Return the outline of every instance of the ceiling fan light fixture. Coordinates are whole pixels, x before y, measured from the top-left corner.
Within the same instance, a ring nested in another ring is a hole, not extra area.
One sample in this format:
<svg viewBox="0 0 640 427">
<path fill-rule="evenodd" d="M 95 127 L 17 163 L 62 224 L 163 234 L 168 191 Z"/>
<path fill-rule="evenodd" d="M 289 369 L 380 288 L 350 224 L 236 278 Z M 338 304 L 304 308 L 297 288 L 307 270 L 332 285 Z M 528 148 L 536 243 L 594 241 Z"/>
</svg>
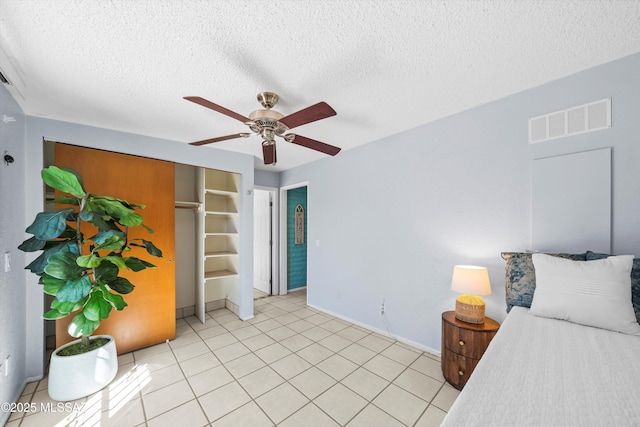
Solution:
<svg viewBox="0 0 640 427">
<path fill-rule="evenodd" d="M 270 120 L 278 121 L 285 116 L 279 112 L 274 110 L 264 109 L 259 109 L 250 113 L 249 118 L 254 121 L 259 120 L 272 119 Z"/>
</svg>

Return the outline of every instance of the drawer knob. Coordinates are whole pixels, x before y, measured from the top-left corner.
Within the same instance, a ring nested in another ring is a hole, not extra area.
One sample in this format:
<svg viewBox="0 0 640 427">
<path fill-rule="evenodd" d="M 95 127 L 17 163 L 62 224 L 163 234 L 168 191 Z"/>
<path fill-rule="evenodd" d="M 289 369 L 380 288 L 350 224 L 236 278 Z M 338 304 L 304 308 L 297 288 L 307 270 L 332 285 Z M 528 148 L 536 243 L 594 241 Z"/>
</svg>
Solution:
<svg viewBox="0 0 640 427">
<path fill-rule="evenodd" d="M 464 371 L 460 370 L 459 370 L 458 374 L 460 375 L 458 376 L 464 376 Z"/>
<path fill-rule="evenodd" d="M 465 344 L 466 343 L 462 340 L 460 340 L 459 343 L 460 346 L 464 346 Z"/>
</svg>

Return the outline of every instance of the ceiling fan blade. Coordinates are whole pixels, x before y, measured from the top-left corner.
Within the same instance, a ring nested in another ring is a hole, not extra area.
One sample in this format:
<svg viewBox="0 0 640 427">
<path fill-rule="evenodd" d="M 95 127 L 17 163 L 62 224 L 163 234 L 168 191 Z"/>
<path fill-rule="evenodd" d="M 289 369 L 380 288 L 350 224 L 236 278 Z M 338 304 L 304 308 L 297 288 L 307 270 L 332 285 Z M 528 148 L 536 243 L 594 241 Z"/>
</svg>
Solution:
<svg viewBox="0 0 640 427">
<path fill-rule="evenodd" d="M 247 137 L 251 134 L 245 133 L 239 133 L 235 134 L 218 137 L 202 140 L 189 143 L 191 145 L 198 146 L 213 143 L 222 141 L 232 139 L 243 137 Z"/>
<path fill-rule="evenodd" d="M 285 124 L 290 129 L 309 123 L 336 115 L 336 111 L 325 102 L 321 102 L 289 115 L 279 120 L 279 122 Z"/>
<path fill-rule="evenodd" d="M 249 118 L 245 117 L 226 108 L 211 102 L 203 98 L 195 96 L 188 96 L 183 98 L 184 99 L 195 103 L 215 111 L 233 118 L 240 121 L 244 123 L 252 121 Z"/>
<path fill-rule="evenodd" d="M 264 164 L 267 165 L 273 164 L 275 165 L 277 161 L 276 154 L 276 147 L 275 143 L 265 144 L 263 143 L 262 147 L 263 149 L 263 154 Z"/>
<path fill-rule="evenodd" d="M 341 148 L 334 146 L 318 141 L 302 136 L 294 134 L 285 134 L 285 139 L 289 142 L 308 148 L 330 155 L 334 156 L 340 152 Z"/>
</svg>

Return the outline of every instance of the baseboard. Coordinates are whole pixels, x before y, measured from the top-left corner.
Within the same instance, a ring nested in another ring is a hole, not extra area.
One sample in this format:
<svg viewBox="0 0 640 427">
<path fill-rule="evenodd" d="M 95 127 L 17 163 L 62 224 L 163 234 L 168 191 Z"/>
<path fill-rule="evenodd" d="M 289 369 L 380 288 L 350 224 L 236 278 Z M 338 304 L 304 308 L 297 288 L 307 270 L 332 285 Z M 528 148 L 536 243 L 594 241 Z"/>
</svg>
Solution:
<svg viewBox="0 0 640 427">
<path fill-rule="evenodd" d="M 302 286 L 304 287 L 299 287 L 291 289 L 288 289 L 287 292 L 288 293 L 299 291 L 306 290 L 307 288 L 307 286 Z"/>
<path fill-rule="evenodd" d="M 228 304 L 230 301 L 223 299 L 211 301 L 205 303 L 205 312 L 208 312 L 223 308 L 229 308 L 233 312 L 237 314 L 237 306 L 233 307 L 231 304 L 236 305 L 232 303 Z M 195 315 L 195 305 L 189 306 L 176 309 L 176 319 L 179 319 Z"/>
<path fill-rule="evenodd" d="M 44 376 L 39 376 L 29 377 L 24 380 L 22 384 L 19 388 L 17 393 L 9 403 L 14 402 L 12 403 L 17 403 L 22 395 L 25 389 L 27 384 L 38 381 L 44 378 Z M 11 411 L 0 411 L 0 425 L 4 426 L 8 420 L 11 414 Z M 35 394 L 35 389 L 34 392 Z"/>
<path fill-rule="evenodd" d="M 384 336 L 391 338 L 400 342 L 421 350 L 435 356 L 439 357 L 441 356 L 441 352 L 417 342 L 397 335 L 391 334 L 389 331 L 380 329 L 337 313 L 335 313 L 313 304 L 307 303 L 308 306 L 322 312 L 346 321 Z"/>
</svg>

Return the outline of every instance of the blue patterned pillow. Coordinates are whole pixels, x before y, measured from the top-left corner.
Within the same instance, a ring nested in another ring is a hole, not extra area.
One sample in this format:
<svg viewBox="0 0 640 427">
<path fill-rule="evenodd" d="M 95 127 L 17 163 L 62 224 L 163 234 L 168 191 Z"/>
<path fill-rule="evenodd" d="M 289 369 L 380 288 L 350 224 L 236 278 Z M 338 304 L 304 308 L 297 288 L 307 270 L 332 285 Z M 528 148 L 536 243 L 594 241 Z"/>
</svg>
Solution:
<svg viewBox="0 0 640 427">
<path fill-rule="evenodd" d="M 636 319 L 640 324 L 640 259 L 634 257 L 631 273 L 631 281 L 632 303 L 634 308 Z M 594 260 L 606 258 L 612 255 L 609 254 L 597 253 L 591 251 L 587 251 L 586 256 L 586 260 Z"/>
<path fill-rule="evenodd" d="M 505 283 L 507 313 L 514 306 L 530 307 L 532 302 L 535 289 L 535 272 L 532 260 L 532 252 L 504 252 L 501 254 L 506 263 L 506 285 Z M 550 255 L 573 260 L 582 261 L 586 261 L 586 254 L 555 254 Z"/>
</svg>

